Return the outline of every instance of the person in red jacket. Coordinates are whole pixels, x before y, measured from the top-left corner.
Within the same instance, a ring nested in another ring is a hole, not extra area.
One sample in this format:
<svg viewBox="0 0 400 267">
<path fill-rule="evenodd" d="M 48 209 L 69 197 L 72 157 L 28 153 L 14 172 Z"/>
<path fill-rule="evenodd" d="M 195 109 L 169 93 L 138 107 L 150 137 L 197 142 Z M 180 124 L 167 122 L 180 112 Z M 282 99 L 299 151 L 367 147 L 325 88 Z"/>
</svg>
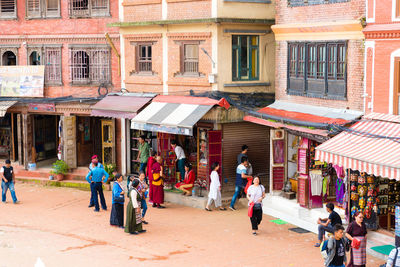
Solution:
<svg viewBox="0 0 400 267">
<path fill-rule="evenodd" d="M 191 191 L 194 185 L 194 183 L 196 179 L 194 171 L 192 169 L 192 165 L 188 162 L 186 162 L 185 165 L 185 177 L 183 182 L 180 182 L 175 185 L 175 188 L 180 190 L 184 192 L 183 195 L 187 195 L 189 196 L 192 194 Z"/>
</svg>

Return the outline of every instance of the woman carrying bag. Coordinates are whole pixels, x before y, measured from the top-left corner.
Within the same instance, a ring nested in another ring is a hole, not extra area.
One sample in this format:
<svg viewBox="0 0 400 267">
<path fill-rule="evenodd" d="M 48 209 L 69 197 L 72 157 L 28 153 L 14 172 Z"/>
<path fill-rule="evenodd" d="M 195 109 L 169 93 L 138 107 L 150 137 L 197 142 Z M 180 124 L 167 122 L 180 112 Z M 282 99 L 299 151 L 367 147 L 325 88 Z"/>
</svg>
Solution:
<svg viewBox="0 0 400 267">
<path fill-rule="evenodd" d="M 260 184 L 260 180 L 258 176 L 255 176 L 253 180 L 253 184 L 248 188 L 247 193 L 247 198 L 249 201 L 248 205 L 249 207 L 249 216 L 251 215 L 250 219 L 252 227 L 253 233 L 253 235 L 257 235 L 258 227 L 258 226 L 261 222 L 262 218 L 262 201 L 265 197 L 265 190 L 264 186 Z"/>
<path fill-rule="evenodd" d="M 115 175 L 115 181 L 113 185 L 112 194 L 112 206 L 110 218 L 110 225 L 115 226 L 119 226 L 117 227 L 123 228 L 124 222 L 123 224 L 124 218 L 124 195 L 125 193 L 122 186 L 123 176 L 119 173 Z"/>
<path fill-rule="evenodd" d="M 354 216 L 355 220 L 351 223 L 349 225 L 346 232 L 346 237 L 352 241 L 350 261 L 347 267 L 366 267 L 366 248 L 367 238 L 366 240 L 367 231 L 365 223 L 363 221 L 364 218 L 362 213 L 356 212 Z"/>
</svg>

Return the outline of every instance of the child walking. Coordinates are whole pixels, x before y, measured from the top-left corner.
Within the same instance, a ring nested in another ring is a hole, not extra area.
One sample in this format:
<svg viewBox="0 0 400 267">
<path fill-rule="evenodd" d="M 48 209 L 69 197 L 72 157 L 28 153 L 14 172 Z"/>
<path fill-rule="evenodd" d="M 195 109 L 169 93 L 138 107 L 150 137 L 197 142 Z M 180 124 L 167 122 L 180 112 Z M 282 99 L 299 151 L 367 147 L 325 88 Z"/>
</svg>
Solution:
<svg viewBox="0 0 400 267">
<path fill-rule="evenodd" d="M 334 237 L 332 237 L 328 240 L 327 249 L 327 254 L 328 256 L 325 261 L 325 266 L 328 267 L 345 267 L 346 261 L 347 263 L 346 254 L 346 243 L 343 237 L 344 233 L 344 227 L 340 224 L 336 224 L 334 227 Z"/>
<path fill-rule="evenodd" d="M 13 168 L 11 165 L 11 162 L 8 158 L 5 162 L 6 165 L 1 168 L 0 171 L 0 176 L 2 180 L 1 182 L 2 192 L 2 202 L 6 204 L 6 196 L 8 189 L 10 190 L 11 194 L 14 204 L 20 203 L 19 202 L 16 197 L 14 185 L 15 183 L 15 176 Z"/>
</svg>

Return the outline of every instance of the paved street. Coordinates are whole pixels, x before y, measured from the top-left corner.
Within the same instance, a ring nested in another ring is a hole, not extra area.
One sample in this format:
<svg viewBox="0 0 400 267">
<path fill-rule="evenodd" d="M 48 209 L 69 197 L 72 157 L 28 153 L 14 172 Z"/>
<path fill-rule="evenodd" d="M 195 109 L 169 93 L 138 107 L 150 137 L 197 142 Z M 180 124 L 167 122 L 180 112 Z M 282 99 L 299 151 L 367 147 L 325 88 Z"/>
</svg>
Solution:
<svg viewBox="0 0 400 267">
<path fill-rule="evenodd" d="M 0 266 L 33 266 L 39 257 L 46 266 L 322 266 L 322 259 L 318 249 L 313 247 L 316 235 L 310 233 L 298 234 L 288 230 L 292 225 L 276 225 L 270 222 L 271 217 L 264 216 L 261 226 L 261 233 L 257 236 L 251 235 L 250 223 L 245 210 L 235 212 L 229 211 L 219 211 L 207 212 L 203 210 L 167 204 L 167 209 L 162 210 L 149 207 L 147 233 L 137 236 L 127 234 L 121 229 L 108 226 L 111 206 L 111 193 L 106 191 L 106 199 L 110 209 L 105 212 L 95 213 L 87 207 L 90 192 L 73 189 L 41 186 L 26 184 L 16 184 L 17 195 L 21 201 L 21 205 L 13 205 L 10 200 L 0 206 Z M 368 266 L 378 266 L 382 262 L 368 255 Z"/>
</svg>

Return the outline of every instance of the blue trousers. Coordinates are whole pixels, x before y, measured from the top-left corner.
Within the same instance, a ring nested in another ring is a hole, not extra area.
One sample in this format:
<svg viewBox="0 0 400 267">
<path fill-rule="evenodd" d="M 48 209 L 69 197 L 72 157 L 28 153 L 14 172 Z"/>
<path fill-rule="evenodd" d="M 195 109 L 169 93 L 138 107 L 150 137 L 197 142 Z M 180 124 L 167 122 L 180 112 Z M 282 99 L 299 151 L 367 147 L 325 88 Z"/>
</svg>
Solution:
<svg viewBox="0 0 400 267">
<path fill-rule="evenodd" d="M 235 204 L 243 188 L 243 186 L 240 186 L 236 185 L 235 187 L 235 191 L 233 196 L 231 202 L 230 206 L 233 207 L 234 207 Z"/>
<path fill-rule="evenodd" d="M 9 189 L 11 193 L 12 198 L 14 203 L 17 202 L 17 198 L 15 193 L 14 182 L 4 182 L 4 180 L 3 179 L 1 184 L 2 190 L 2 201 L 5 202 L 6 202 L 6 194 L 8 190 Z"/>
<path fill-rule="evenodd" d="M 94 183 L 90 183 L 91 194 L 89 206 L 94 206 L 94 193 L 93 195 L 94 189 Z"/>
<path fill-rule="evenodd" d="M 184 158 L 179 160 L 178 159 L 177 164 L 180 175 L 180 181 L 183 181 L 185 177 L 185 163 L 186 159 Z"/>
<path fill-rule="evenodd" d="M 99 206 L 98 195 L 97 195 L 98 193 L 100 197 L 100 201 L 102 208 L 102 209 L 106 210 L 107 208 L 103 192 L 102 183 L 103 182 L 95 182 L 91 184 L 95 184 L 92 186 L 91 186 L 94 203 L 95 207 L 95 210 L 99 210 Z"/>
<path fill-rule="evenodd" d="M 332 233 L 334 233 L 334 229 L 332 225 L 330 223 L 328 226 L 318 225 L 318 239 L 321 240 L 322 240 L 324 236 L 326 231 Z"/>
<path fill-rule="evenodd" d="M 144 218 L 147 210 L 147 206 L 146 199 L 142 199 L 141 202 L 142 214 L 142 218 Z"/>
<path fill-rule="evenodd" d="M 146 173 L 146 169 L 147 163 L 140 163 L 140 165 L 139 172 L 144 171 L 142 172 Z"/>
</svg>

